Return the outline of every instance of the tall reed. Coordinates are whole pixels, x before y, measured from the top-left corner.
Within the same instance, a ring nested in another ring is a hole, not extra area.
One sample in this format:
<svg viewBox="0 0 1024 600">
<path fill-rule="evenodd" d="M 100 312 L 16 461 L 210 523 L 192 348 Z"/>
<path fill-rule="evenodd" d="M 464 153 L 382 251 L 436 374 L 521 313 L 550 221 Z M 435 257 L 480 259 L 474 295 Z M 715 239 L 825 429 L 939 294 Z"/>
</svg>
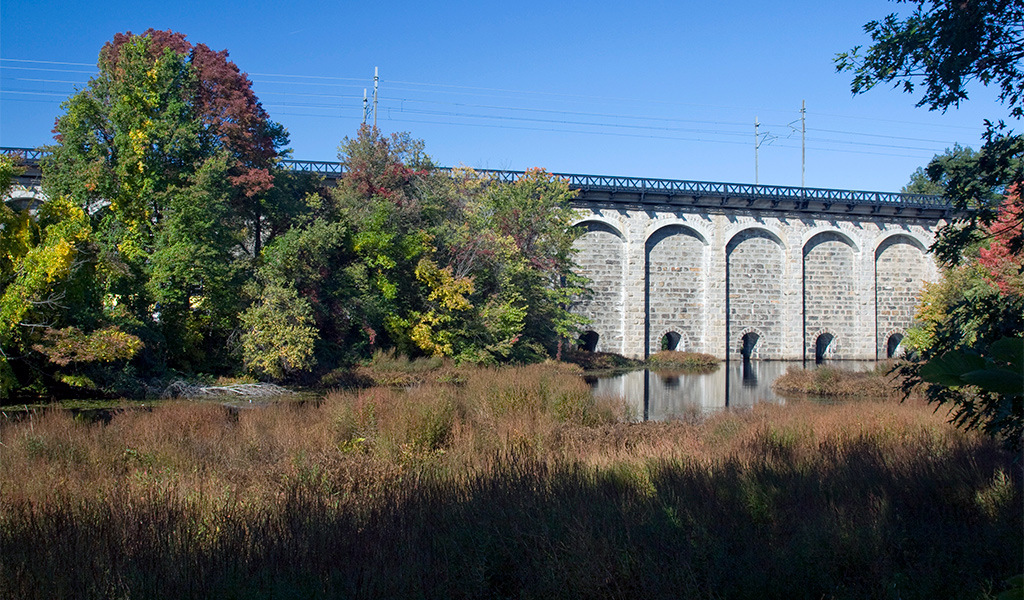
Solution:
<svg viewBox="0 0 1024 600">
<path fill-rule="evenodd" d="M 461 383 L 329 394 L 322 402 L 245 410 L 198 404 L 175 404 L 115 414 L 109 424 L 87 423 L 59 410 L 0 425 L 0 598 L 217 598 L 546 597 L 980 598 L 996 591 L 1023 563 L 1020 464 L 983 438 L 952 429 L 925 404 L 866 400 L 826 407 L 805 401 L 713 416 L 698 423 L 623 423 L 621 403 L 593 400 L 576 370 L 554 364 L 511 369 L 467 371 Z"/>
</svg>

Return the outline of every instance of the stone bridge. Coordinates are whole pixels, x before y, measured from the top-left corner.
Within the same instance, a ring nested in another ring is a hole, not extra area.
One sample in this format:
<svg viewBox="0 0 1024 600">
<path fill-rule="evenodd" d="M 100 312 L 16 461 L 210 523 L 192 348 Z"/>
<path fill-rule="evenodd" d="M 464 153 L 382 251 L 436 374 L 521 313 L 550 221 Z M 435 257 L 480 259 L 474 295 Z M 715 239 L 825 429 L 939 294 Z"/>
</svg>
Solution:
<svg viewBox="0 0 1024 600">
<path fill-rule="evenodd" d="M 876 359 L 894 356 L 912 319 L 923 282 L 937 280 L 937 268 L 928 250 L 936 231 L 951 215 L 949 203 L 939 197 L 890 193 L 582 175 L 562 175 L 579 194 L 575 202 L 583 235 L 576 243 L 578 267 L 591 279 L 592 296 L 574 308 L 591 321 L 580 341 L 586 348 L 641 358 L 665 348 L 709 353 L 717 357 L 794 360 L 835 359 Z M 43 200 L 38 191 L 38 152 L 24 149 L 0 149 L 19 156 L 29 168 L 9 201 L 24 207 Z M 345 166 L 338 162 L 283 161 L 283 167 L 322 175 L 330 181 L 342 175 Z M 519 171 L 483 171 L 509 182 L 523 175 Z"/>
</svg>

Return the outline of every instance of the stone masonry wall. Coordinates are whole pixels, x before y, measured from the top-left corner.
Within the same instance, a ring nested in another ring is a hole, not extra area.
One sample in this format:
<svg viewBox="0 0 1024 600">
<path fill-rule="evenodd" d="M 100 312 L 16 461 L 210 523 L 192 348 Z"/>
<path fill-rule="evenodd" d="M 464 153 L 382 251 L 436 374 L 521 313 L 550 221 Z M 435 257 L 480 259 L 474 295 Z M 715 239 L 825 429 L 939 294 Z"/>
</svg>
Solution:
<svg viewBox="0 0 1024 600">
<path fill-rule="evenodd" d="M 599 334 L 596 351 L 623 353 L 623 295 L 625 255 L 625 244 L 623 238 L 612 228 L 602 223 L 589 222 L 584 224 L 587 230 L 573 245 L 577 249 L 576 262 L 583 274 L 591 279 L 590 288 L 593 293 L 589 299 L 578 301 L 572 309 L 592 321 L 586 328 Z"/>
<path fill-rule="evenodd" d="M 703 316 L 705 301 L 704 244 L 691 230 L 677 226 L 671 226 L 658 230 L 647 242 L 648 293 L 648 346 L 650 353 L 659 351 L 662 336 L 671 331 L 681 334 L 682 339 L 676 349 L 692 351 L 703 336 Z"/>
<path fill-rule="evenodd" d="M 684 349 L 712 354 L 719 358 L 739 358 L 743 334 L 751 330 L 761 336 L 753 357 L 791 360 L 814 359 L 815 341 L 822 332 L 834 335 L 834 359 L 870 359 L 884 357 L 889 334 L 903 332 L 911 324 L 923 281 L 935 281 L 939 270 L 926 250 L 941 223 L 894 217 L 822 215 L 733 209 L 716 212 L 680 208 L 671 211 L 581 208 L 579 221 L 588 231 L 576 242 L 580 271 L 592 278 L 593 298 L 573 308 L 593 321 L 587 328 L 599 334 L 598 349 L 640 358 L 659 349 L 661 336 L 672 330 L 684 335 Z"/>
<path fill-rule="evenodd" d="M 912 324 L 917 303 L 923 282 L 927 277 L 925 252 L 913 243 L 913 239 L 900 235 L 888 238 L 881 243 L 876 251 L 876 285 L 875 290 L 877 322 L 876 331 L 877 357 L 882 358 L 886 357 L 886 347 L 889 336 L 895 333 L 903 333 Z"/>
<path fill-rule="evenodd" d="M 729 355 L 734 358 L 739 358 L 743 335 L 747 333 L 756 333 L 759 340 L 753 349 L 752 358 L 781 358 L 783 344 L 782 325 L 784 253 L 781 244 L 767 232 L 756 228 L 740 232 L 729 244 L 726 250 L 727 262 L 727 276 Z"/>
<path fill-rule="evenodd" d="M 815 235 L 804 247 L 804 302 L 805 356 L 809 359 L 815 358 L 816 342 L 820 334 L 830 334 L 835 337 L 826 358 L 840 359 L 849 358 L 857 335 L 856 325 L 857 307 L 857 268 L 854 251 L 847 239 L 834 232 L 826 232 Z"/>
</svg>

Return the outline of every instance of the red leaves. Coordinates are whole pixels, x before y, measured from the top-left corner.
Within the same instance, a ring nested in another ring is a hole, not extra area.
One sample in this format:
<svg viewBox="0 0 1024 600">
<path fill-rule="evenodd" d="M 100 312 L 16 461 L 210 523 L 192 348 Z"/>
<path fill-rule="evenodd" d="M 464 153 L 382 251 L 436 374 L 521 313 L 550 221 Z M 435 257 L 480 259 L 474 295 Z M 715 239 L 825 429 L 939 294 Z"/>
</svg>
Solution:
<svg viewBox="0 0 1024 600">
<path fill-rule="evenodd" d="M 1015 249 L 1014 244 L 1019 242 L 1024 235 L 1024 203 L 1019 195 L 1017 187 L 1013 186 L 1008 192 L 1006 199 L 1000 208 L 997 218 L 987 229 L 992 238 L 989 248 L 979 250 L 979 263 L 988 271 L 991 283 L 997 286 L 1003 294 L 1020 296 L 1024 294 L 1024 259 Z"/>
<path fill-rule="evenodd" d="M 248 199 L 273 187 L 273 178 L 268 174 L 272 161 L 277 155 L 278 140 L 269 122 L 269 117 L 252 90 L 250 81 L 229 58 L 226 50 L 214 51 L 204 44 L 192 45 L 183 33 L 157 30 L 150 28 L 140 35 L 150 39 L 149 55 L 155 60 L 169 49 L 187 58 L 195 73 L 195 87 L 191 92 L 191 103 L 199 115 L 213 143 L 229 152 L 237 160 L 230 180 Z M 135 37 L 131 32 L 116 34 L 112 42 L 108 42 L 101 51 L 100 60 L 115 74 L 120 58 L 121 48 Z"/>
</svg>

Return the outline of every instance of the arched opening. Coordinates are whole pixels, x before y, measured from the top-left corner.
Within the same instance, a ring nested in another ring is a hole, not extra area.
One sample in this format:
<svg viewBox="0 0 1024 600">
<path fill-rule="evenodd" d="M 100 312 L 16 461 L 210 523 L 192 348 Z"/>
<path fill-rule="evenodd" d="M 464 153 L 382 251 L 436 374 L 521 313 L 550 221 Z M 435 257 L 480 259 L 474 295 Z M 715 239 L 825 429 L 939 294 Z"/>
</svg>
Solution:
<svg viewBox="0 0 1024 600">
<path fill-rule="evenodd" d="M 889 337 L 887 342 L 886 357 L 889 358 L 900 358 L 903 354 L 903 349 L 901 346 L 904 336 L 899 333 L 894 333 Z"/>
<path fill-rule="evenodd" d="M 664 351 L 667 350 L 671 351 L 682 350 L 680 347 L 681 335 L 673 330 L 663 335 L 660 341 L 660 349 Z"/>
<path fill-rule="evenodd" d="M 590 352 L 595 352 L 599 341 L 599 334 L 593 331 L 587 331 L 581 335 L 578 341 L 578 348 Z"/>
<path fill-rule="evenodd" d="M 823 333 L 817 337 L 815 344 L 815 363 L 819 364 L 833 355 L 834 349 L 834 343 L 835 339 L 833 335 L 829 333 Z"/>
<path fill-rule="evenodd" d="M 753 332 L 749 332 L 744 334 L 741 341 L 741 348 L 740 353 L 744 361 L 747 361 L 757 357 L 757 346 L 760 338 L 759 334 Z"/>
</svg>

